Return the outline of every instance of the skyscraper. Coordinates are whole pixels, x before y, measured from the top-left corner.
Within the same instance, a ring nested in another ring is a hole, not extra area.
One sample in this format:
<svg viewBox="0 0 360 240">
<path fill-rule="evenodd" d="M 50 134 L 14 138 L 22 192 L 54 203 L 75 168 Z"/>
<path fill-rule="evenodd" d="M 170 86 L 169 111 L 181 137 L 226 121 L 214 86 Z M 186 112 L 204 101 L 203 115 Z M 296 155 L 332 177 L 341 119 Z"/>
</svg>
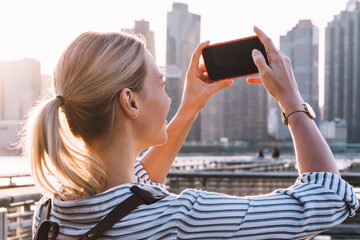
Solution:
<svg viewBox="0 0 360 240">
<path fill-rule="evenodd" d="M 230 140 L 246 140 L 250 141 L 254 140 L 259 141 L 263 141 L 267 140 L 267 92 L 262 85 L 252 84 L 246 83 L 246 77 L 233 80 L 235 81 L 234 85 L 229 88 L 228 92 L 224 98 L 224 135 Z"/>
<path fill-rule="evenodd" d="M 316 122 L 320 119 L 319 98 L 318 73 L 318 60 L 319 38 L 319 29 L 312 24 L 311 20 L 300 20 L 299 22 L 292 30 L 288 31 L 286 35 L 280 37 L 280 50 L 291 59 L 292 66 L 295 78 L 297 82 L 299 90 L 305 102 L 309 103 L 313 108 L 317 116 Z M 287 127 L 283 125 L 280 117 L 276 118 L 277 124 L 277 131 L 276 135 L 278 139 L 285 139 L 290 138 L 290 133 Z M 281 112 L 276 103 L 271 105 L 269 113 L 276 112 L 279 117 Z"/>
<path fill-rule="evenodd" d="M 354 0 L 350 0 L 345 11 L 334 17 L 333 21 L 329 22 L 326 28 L 325 35 L 325 94 L 324 119 L 331 122 L 335 119 L 345 119 L 347 123 L 348 142 L 360 142 L 360 67 L 360 3 Z"/>
<path fill-rule="evenodd" d="M 142 36 L 145 37 L 146 41 L 147 48 L 154 58 L 155 60 L 156 58 L 155 49 L 155 45 L 154 32 L 150 30 L 150 23 L 146 21 L 142 20 L 138 20 L 140 21 L 135 21 L 135 25 L 133 29 L 122 29 L 123 32 L 125 32 L 133 34 L 137 34 Z"/>
<path fill-rule="evenodd" d="M 4 112 L 4 95 L 5 97 L 4 88 L 4 78 L 5 64 L 4 62 L 0 62 L 0 122 L 3 118 Z"/>
<path fill-rule="evenodd" d="M 236 78 L 232 86 L 216 93 L 202 111 L 201 125 L 202 129 L 201 133 L 203 142 L 218 142 L 220 138 L 227 138 L 230 142 L 243 141 L 263 141 L 267 140 L 267 93 L 265 89 L 262 85 L 255 85 L 246 83 L 246 78 Z"/>
<path fill-rule="evenodd" d="M 0 154 L 15 154 L 15 151 L 9 150 L 9 147 L 15 147 L 11 145 L 18 141 L 18 133 L 21 128 L 21 121 L 24 120 L 26 115 L 36 99 L 39 97 L 41 90 L 41 86 L 40 63 L 33 59 L 23 59 L 23 60 L 3 62 L 0 62 Z"/>
<path fill-rule="evenodd" d="M 228 88 L 215 93 L 201 112 L 201 141 L 205 143 L 213 143 L 217 144 L 221 138 L 227 138 L 224 133 L 225 123 L 225 118 L 232 117 L 225 114 L 224 110 L 225 102 L 225 98 L 228 98 L 229 88 Z M 231 89 L 236 83 L 230 87 Z"/>
<path fill-rule="evenodd" d="M 167 38 L 166 61 L 166 75 L 167 81 L 166 90 L 173 101 L 171 107 L 168 117 L 170 119 L 173 117 L 181 102 L 183 88 L 187 70 L 189 66 L 190 60 L 193 52 L 197 46 L 200 40 L 200 26 L 201 16 L 188 12 L 188 5 L 181 3 L 174 3 L 172 11 L 167 13 Z M 192 140 L 199 141 L 201 136 L 200 130 L 201 118 L 200 114 L 192 127 L 187 138 L 187 141 Z"/>
<path fill-rule="evenodd" d="M 33 59 L 23 59 L 23 60 L 4 62 L 0 62 L 0 114 L 1 120 L 23 120 L 36 99 L 39 97 L 41 89 L 41 84 L 40 63 Z"/>
</svg>

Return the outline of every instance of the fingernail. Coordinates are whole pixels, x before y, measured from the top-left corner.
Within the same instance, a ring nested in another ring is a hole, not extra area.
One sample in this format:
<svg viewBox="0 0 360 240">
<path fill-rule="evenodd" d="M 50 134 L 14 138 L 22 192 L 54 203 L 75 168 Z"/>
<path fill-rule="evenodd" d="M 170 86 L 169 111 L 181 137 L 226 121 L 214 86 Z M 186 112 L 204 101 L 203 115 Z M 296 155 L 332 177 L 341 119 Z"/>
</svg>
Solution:
<svg viewBox="0 0 360 240">
<path fill-rule="evenodd" d="M 225 85 L 227 86 L 229 86 L 233 85 L 234 81 L 233 83 L 233 80 L 229 79 L 230 80 L 226 80 Z"/>
<path fill-rule="evenodd" d="M 255 49 L 253 49 L 252 54 L 254 56 L 258 55 L 259 54 L 259 50 Z"/>
</svg>

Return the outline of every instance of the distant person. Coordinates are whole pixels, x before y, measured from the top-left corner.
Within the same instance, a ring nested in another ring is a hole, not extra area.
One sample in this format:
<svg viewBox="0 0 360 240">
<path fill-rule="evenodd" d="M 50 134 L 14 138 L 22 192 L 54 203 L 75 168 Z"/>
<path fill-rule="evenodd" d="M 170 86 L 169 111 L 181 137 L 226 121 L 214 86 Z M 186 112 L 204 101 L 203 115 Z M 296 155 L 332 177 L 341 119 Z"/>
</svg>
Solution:
<svg viewBox="0 0 360 240">
<path fill-rule="evenodd" d="M 303 112 L 292 113 L 287 120 L 294 142 L 298 162 L 299 176 L 295 185 L 260 196 L 239 197 L 188 188 L 178 195 L 169 193 L 163 185 L 171 165 L 198 114 L 214 93 L 232 84 L 232 79 L 207 84 L 206 70 L 198 64 L 203 48 L 208 46 L 209 42 L 200 43 L 192 57 L 185 81 L 183 96 L 178 112 L 169 124 L 165 121 L 171 102 L 165 91 L 165 81 L 154 60 L 142 41 L 133 36 L 121 33 L 106 33 L 86 32 L 78 37 L 65 49 L 54 71 L 52 95 L 40 102 L 30 114 L 24 129 L 23 146 L 31 161 L 33 179 L 45 194 L 34 214 L 34 234 L 39 228 L 47 240 L 49 227 L 56 233 L 58 223 L 59 233 L 56 239 L 76 239 L 83 235 L 94 236 L 92 228 L 112 210 L 129 197 L 150 199 L 147 204 L 142 204 L 99 235 L 103 239 L 304 239 L 315 235 L 342 222 L 348 215 L 353 216 L 359 205 L 353 188 L 341 178 L 333 155 L 313 120 Z M 253 28 L 265 47 L 269 58 L 269 67 L 260 51 L 254 50 L 252 55 L 265 88 L 276 100 L 283 111 L 287 112 L 291 106 L 301 106 L 304 102 L 298 90 L 289 59 L 281 53 L 261 30 Z M 151 148 L 141 159 L 136 159 L 142 151 Z M 150 198 L 152 194 L 164 196 L 164 198 Z M 150 191 L 147 195 L 138 189 Z"/>
<path fill-rule="evenodd" d="M 280 151 L 275 147 L 274 149 L 273 147 L 272 158 L 274 159 L 278 159 L 280 156 Z"/>
<path fill-rule="evenodd" d="M 264 153 L 262 149 L 259 149 L 257 155 L 257 159 L 264 159 Z"/>
</svg>

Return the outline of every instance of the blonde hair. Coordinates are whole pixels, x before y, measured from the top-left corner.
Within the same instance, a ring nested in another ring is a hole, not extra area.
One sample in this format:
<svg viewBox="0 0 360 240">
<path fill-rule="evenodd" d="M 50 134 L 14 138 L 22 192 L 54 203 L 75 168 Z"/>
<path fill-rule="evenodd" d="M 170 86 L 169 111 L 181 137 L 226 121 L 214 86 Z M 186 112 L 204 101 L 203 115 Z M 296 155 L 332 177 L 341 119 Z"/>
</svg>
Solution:
<svg viewBox="0 0 360 240">
<path fill-rule="evenodd" d="M 115 101 L 123 88 L 129 88 L 136 92 L 141 90 L 146 72 L 144 57 L 145 53 L 144 42 L 137 37 L 121 33 L 104 33 L 86 32 L 74 40 L 65 50 L 59 60 L 54 72 L 54 90 L 51 97 L 46 98 L 36 105 L 31 111 L 23 129 L 23 135 L 21 143 L 24 152 L 30 157 L 32 174 L 36 184 L 40 186 L 46 193 L 55 194 L 65 201 L 69 197 L 77 199 L 93 195 L 102 192 L 107 183 L 107 177 L 104 165 L 101 160 L 91 153 L 88 147 L 88 143 L 93 140 L 106 135 L 113 128 L 115 118 L 114 111 L 116 106 Z M 65 100 L 63 106 L 61 99 L 55 97 L 60 94 Z"/>
</svg>

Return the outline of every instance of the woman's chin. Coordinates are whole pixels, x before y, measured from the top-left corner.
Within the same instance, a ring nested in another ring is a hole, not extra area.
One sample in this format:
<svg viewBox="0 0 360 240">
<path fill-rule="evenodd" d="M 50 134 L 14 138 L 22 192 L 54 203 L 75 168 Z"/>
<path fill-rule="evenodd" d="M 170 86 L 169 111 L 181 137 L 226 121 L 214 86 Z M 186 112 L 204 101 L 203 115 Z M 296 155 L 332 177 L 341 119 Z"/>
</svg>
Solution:
<svg viewBox="0 0 360 240">
<path fill-rule="evenodd" d="M 168 136 L 166 132 L 165 133 L 165 134 L 154 141 L 154 138 L 151 144 L 150 142 L 145 149 L 146 149 L 157 146 L 161 146 L 165 144 L 166 144 L 167 140 L 168 140 Z"/>
</svg>

